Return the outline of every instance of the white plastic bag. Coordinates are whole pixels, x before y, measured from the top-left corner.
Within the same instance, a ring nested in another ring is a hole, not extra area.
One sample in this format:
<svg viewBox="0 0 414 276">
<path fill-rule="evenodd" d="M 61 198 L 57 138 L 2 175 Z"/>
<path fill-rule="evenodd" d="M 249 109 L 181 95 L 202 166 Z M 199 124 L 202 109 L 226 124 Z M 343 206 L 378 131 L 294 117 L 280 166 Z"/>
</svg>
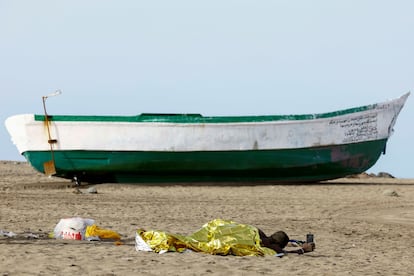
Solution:
<svg viewBox="0 0 414 276">
<path fill-rule="evenodd" d="M 86 227 L 94 224 L 96 222 L 92 219 L 86 219 L 78 217 L 72 217 L 74 218 L 69 218 L 61 219 L 55 227 L 54 232 L 54 238 L 59 239 L 84 240 L 85 239 L 85 235 Z"/>
</svg>

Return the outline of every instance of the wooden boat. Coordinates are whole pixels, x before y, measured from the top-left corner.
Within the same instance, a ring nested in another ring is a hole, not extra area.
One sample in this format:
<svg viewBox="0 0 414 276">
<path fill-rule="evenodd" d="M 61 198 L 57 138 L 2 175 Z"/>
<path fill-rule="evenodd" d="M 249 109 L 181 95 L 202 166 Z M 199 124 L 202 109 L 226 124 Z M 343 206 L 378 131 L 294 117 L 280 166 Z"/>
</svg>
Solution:
<svg viewBox="0 0 414 276">
<path fill-rule="evenodd" d="M 46 115 L 25 114 L 9 117 L 5 122 L 13 142 L 21 153 L 36 170 L 64 178 L 81 180 L 90 183 L 194 182 L 201 181 L 263 181 L 312 182 L 338 178 L 363 172 L 375 164 L 381 154 L 385 152 L 387 141 L 391 134 L 398 115 L 409 95 L 409 92 L 399 98 L 375 104 L 326 113 L 303 115 L 244 116 L 230 117 L 205 117 L 198 114 L 143 114 L 135 116 L 108 116 Z"/>
</svg>

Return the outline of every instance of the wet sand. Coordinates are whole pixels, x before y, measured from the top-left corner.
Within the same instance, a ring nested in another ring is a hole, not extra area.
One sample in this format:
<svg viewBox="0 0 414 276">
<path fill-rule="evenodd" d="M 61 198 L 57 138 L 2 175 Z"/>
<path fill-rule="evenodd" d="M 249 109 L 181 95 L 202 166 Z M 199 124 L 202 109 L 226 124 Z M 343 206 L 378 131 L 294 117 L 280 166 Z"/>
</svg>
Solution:
<svg viewBox="0 0 414 276">
<path fill-rule="evenodd" d="M 141 185 L 107 184 L 95 185 L 98 194 L 77 193 L 70 181 L 57 178 L 48 178 L 34 171 L 27 163 L 21 162 L 0 161 L 0 230 L 17 233 L 15 238 L 0 237 L 0 275 L 242 275 L 410 275 L 414 269 L 414 251 L 411 246 L 414 236 L 414 180 L 381 178 L 342 179 L 325 183 L 298 185 L 293 184 L 241 185 L 197 185 L 193 186 L 176 184 L 162 185 Z M 282 258 L 270 256 L 256 257 L 218 256 L 199 253 L 168 253 L 160 255 L 150 252 L 139 252 L 135 250 L 134 236 L 137 228 L 164 230 L 179 234 L 190 234 L 198 229 L 205 223 L 217 217 L 257 226 L 269 234 L 277 230 L 285 230 L 292 239 L 304 239 L 307 232 L 314 233 L 317 250 L 304 255 L 290 254 Z M 100 227 L 117 231 L 122 235 L 122 246 L 110 241 L 91 242 L 87 241 L 55 240 L 47 237 L 61 218 L 75 216 L 93 218 Z M 86 191 L 87 187 L 81 187 L 81 191 Z"/>
</svg>

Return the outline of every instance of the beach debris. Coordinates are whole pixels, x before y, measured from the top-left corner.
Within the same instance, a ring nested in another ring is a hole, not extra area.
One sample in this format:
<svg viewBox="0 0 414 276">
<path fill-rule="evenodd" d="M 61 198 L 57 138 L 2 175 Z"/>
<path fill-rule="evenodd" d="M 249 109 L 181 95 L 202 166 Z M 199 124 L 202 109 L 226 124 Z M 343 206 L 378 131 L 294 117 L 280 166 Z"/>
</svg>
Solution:
<svg viewBox="0 0 414 276">
<path fill-rule="evenodd" d="M 17 236 L 17 234 L 13 232 L 9 231 L 0 230 L 0 236 L 8 237 L 11 238 Z"/>
<path fill-rule="evenodd" d="M 400 196 L 396 191 L 391 189 L 388 189 L 384 191 L 383 194 L 385 196 L 399 197 Z"/>
<path fill-rule="evenodd" d="M 120 241 L 121 237 L 118 233 L 112 230 L 107 229 L 103 229 L 99 227 L 95 224 L 92 225 L 87 227 L 86 226 L 85 237 L 88 240 L 99 240 L 106 239 L 115 240 Z"/>
<path fill-rule="evenodd" d="M 116 232 L 111 230 L 99 228 L 95 223 L 95 220 L 87 218 L 75 217 L 71 218 L 64 218 L 59 221 L 50 237 L 52 238 L 61 239 L 79 240 L 98 241 L 105 239 L 120 240 L 121 236 Z"/>
<path fill-rule="evenodd" d="M 38 239 L 42 236 L 44 236 L 41 234 L 36 234 L 31 232 L 17 233 L 16 233 L 9 231 L 0 230 L 0 236 L 17 239 Z"/>
<path fill-rule="evenodd" d="M 79 217 L 74 217 L 70 218 L 64 218 L 59 221 L 55 227 L 53 233 L 53 238 L 60 239 L 82 240 L 85 239 L 85 235 L 86 227 L 94 224 L 96 222 L 92 219 L 86 219 Z"/>
<path fill-rule="evenodd" d="M 39 235 L 31 233 L 26 233 L 25 236 L 27 239 L 39 239 Z"/>
<path fill-rule="evenodd" d="M 80 189 L 79 187 L 75 187 L 73 191 L 74 194 L 97 194 L 98 192 L 96 188 L 96 187 L 92 186 L 94 187 L 90 187 L 87 189 Z"/>
<path fill-rule="evenodd" d="M 92 194 L 97 194 L 98 193 L 96 187 L 92 186 L 94 187 L 89 187 L 86 191 L 87 193 Z"/>
</svg>

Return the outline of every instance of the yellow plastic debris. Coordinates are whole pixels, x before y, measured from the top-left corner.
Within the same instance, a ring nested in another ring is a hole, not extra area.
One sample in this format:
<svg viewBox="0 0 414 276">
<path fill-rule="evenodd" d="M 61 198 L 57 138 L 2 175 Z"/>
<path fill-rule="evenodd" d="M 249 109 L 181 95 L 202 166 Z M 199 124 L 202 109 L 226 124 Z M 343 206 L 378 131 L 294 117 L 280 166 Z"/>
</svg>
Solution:
<svg viewBox="0 0 414 276">
<path fill-rule="evenodd" d="M 101 239 L 107 239 L 120 240 L 121 238 L 121 236 L 116 232 L 111 230 L 103 229 L 100 228 L 95 224 L 91 225 L 86 227 L 85 235 L 85 238 L 94 237 L 98 237 Z"/>
<path fill-rule="evenodd" d="M 168 251 L 173 251 L 182 252 L 186 249 L 190 249 L 197 252 L 202 252 L 217 255 L 257 256 L 272 255 L 276 255 L 275 251 L 269 248 L 262 247 L 260 244 L 260 238 L 257 227 L 245 224 L 240 224 L 229 220 L 215 219 L 205 224 L 196 232 L 188 236 L 184 236 L 175 234 L 171 234 L 161 231 L 146 231 L 138 228 L 137 233 L 151 248 L 155 252 L 160 253 Z"/>
</svg>

